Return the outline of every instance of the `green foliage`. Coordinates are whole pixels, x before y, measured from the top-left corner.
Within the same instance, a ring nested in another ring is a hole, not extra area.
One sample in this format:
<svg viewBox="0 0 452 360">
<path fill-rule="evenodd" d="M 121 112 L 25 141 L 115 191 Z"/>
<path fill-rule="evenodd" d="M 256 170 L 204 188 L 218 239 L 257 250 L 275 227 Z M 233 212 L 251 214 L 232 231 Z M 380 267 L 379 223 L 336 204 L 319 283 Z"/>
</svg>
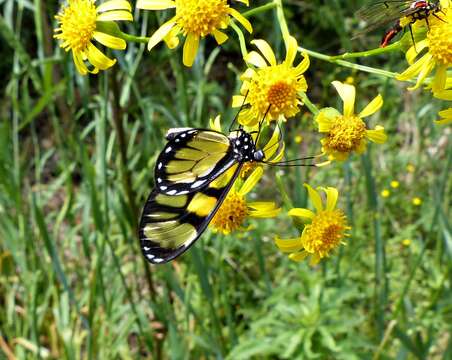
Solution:
<svg viewBox="0 0 452 360">
<path fill-rule="evenodd" d="M 346 246 L 317 267 L 292 263 L 276 250 L 273 235 L 295 236 L 297 232 L 286 213 L 276 219 L 253 222 L 254 230 L 223 237 L 207 232 L 192 250 L 175 263 L 152 267 L 142 258 L 136 233 L 140 209 L 153 185 L 153 167 L 167 129 L 176 126 L 208 127 L 208 119 L 220 113 L 226 121 L 234 116 L 229 99 L 238 92 L 240 72 L 244 70 L 237 43 L 229 41 L 220 51 L 211 40 L 204 43 L 193 69 L 183 68 L 180 51 L 169 51 L 163 46 L 148 54 L 144 44 L 128 44 L 128 52 L 114 52 L 119 64 L 95 77 L 79 77 L 69 56 L 51 39 L 56 2 L 2 1 L 0 18 L 2 98 L 0 102 L 0 354 L 11 358 L 100 359 L 163 358 L 180 359 L 215 358 L 238 359 L 261 358 L 304 359 L 449 359 L 452 355 L 452 293 L 451 289 L 452 245 L 450 210 L 452 152 L 449 129 L 432 124 L 443 105 L 424 92 L 405 92 L 403 83 L 313 59 L 307 78 L 311 99 L 320 106 L 338 106 L 331 80 L 344 80 L 351 75 L 359 86 L 359 109 L 380 91 L 386 101 L 383 110 L 370 121 L 384 124 L 389 136 L 388 144 L 370 149 L 368 155 L 319 169 L 288 169 L 278 175 L 278 183 L 296 207 L 307 205 L 302 183 L 340 187 L 340 206 L 345 209 L 353 229 Z M 361 1 L 318 1 L 288 1 L 285 8 L 291 33 L 307 48 L 332 55 L 378 45 L 378 35 L 354 42 L 350 39 L 357 22 L 352 16 Z M 314 129 L 312 116 L 306 113 L 288 121 L 284 130 L 289 154 L 311 154 L 319 152 L 319 138 Z M 271 11 L 252 18 L 256 38 L 264 37 L 284 55 L 281 37 L 277 31 L 276 18 Z M 402 52 L 362 60 L 364 64 L 398 72 L 406 66 Z M 158 27 L 155 16 L 138 12 L 129 32 L 148 35 Z M 274 199 L 277 179 L 270 170 L 261 183 L 259 198 Z M 385 200 L 379 194 L 386 187 L 392 192 Z M 422 198 L 422 206 L 411 205 L 414 196 Z M 390 189 L 390 180 L 399 180 L 400 188 Z M 300 133 L 305 139 L 300 145 L 293 140 Z M 407 164 L 414 164 L 414 173 L 406 171 Z"/>
</svg>

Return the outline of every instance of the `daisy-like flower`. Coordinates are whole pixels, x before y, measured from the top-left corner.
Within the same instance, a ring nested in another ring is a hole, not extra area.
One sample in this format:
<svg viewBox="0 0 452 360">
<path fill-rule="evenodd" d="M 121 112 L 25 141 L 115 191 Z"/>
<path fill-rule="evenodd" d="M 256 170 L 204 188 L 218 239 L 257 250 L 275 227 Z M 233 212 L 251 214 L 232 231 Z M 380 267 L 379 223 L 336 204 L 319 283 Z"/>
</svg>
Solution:
<svg viewBox="0 0 452 360">
<path fill-rule="evenodd" d="M 247 218 L 269 218 L 277 216 L 280 210 L 274 202 L 251 202 L 247 201 L 246 196 L 255 186 L 263 174 L 263 169 L 258 166 L 245 181 L 237 180 L 223 202 L 209 225 L 214 231 L 228 234 L 234 231 L 244 229 L 243 224 Z"/>
<path fill-rule="evenodd" d="M 106 70 L 115 64 L 116 60 L 108 57 L 91 42 L 95 40 L 106 47 L 113 49 L 122 50 L 126 49 L 126 42 L 108 32 L 112 30 L 109 22 L 116 21 L 132 21 L 131 7 L 129 2 L 125 0 L 113 0 L 107 1 L 96 7 L 94 0 L 68 0 L 68 5 L 62 8 L 59 14 L 55 16 L 59 26 L 54 31 L 54 38 L 61 40 L 60 46 L 67 51 L 72 51 L 73 59 L 78 72 L 83 75 L 90 73 L 98 73 L 99 70 Z M 87 62 L 93 66 L 88 69 Z"/>
<path fill-rule="evenodd" d="M 344 244 L 344 238 L 350 235 L 346 232 L 352 228 L 347 225 L 347 220 L 343 211 L 336 208 L 338 193 L 337 189 L 330 187 L 319 189 L 326 193 L 326 206 L 323 206 L 320 193 L 307 184 L 304 184 L 308 191 L 308 195 L 316 210 L 316 212 L 303 208 L 295 208 L 290 210 L 289 215 L 295 218 L 308 221 L 309 223 L 305 225 L 300 237 L 289 239 L 275 238 L 276 244 L 281 251 L 285 253 L 289 253 L 289 259 L 296 261 L 301 261 L 311 255 L 310 264 L 315 265 L 323 258 L 329 256 L 330 252 L 336 248 L 341 244 Z"/>
<path fill-rule="evenodd" d="M 178 35 L 181 34 L 186 37 L 183 50 L 183 62 L 185 66 L 191 67 L 196 57 L 200 39 L 209 35 L 213 35 L 218 44 L 224 43 L 229 37 L 221 31 L 229 26 L 232 17 L 244 26 L 247 31 L 252 33 L 252 24 L 236 10 L 232 8 L 228 4 L 227 0 L 137 0 L 137 8 L 148 10 L 161 10 L 175 8 L 176 12 L 175 16 L 161 26 L 151 37 L 148 43 L 148 50 L 150 50 L 161 41 L 164 40 L 168 47 L 172 49 L 176 47 L 179 43 Z M 245 4 L 248 6 L 248 0 L 236 0 Z"/>
<path fill-rule="evenodd" d="M 406 58 L 410 66 L 402 73 L 397 76 L 398 80 L 406 81 L 417 78 L 415 86 L 408 88 L 411 90 L 419 88 L 424 82 L 427 77 L 435 70 L 433 79 L 430 85 L 434 93 L 441 91 L 445 88 L 447 73 L 447 69 L 452 66 L 452 8 L 449 0 L 441 0 L 441 11 L 435 16 L 428 17 L 428 29 L 424 39 L 413 44 L 406 53 Z M 427 25 L 424 20 L 420 26 L 425 29 Z M 422 53 L 423 55 L 418 58 Z"/>
<path fill-rule="evenodd" d="M 321 141 L 323 153 L 327 154 L 330 160 L 337 160 L 341 161 L 347 159 L 350 153 L 355 152 L 359 154 L 365 152 L 368 140 L 380 144 L 384 143 L 387 139 L 383 126 L 378 126 L 373 130 L 368 130 L 365 123 L 362 119 L 373 114 L 379 110 L 383 104 L 383 100 L 380 94 L 375 98 L 357 115 L 354 112 L 354 107 L 356 91 L 355 86 L 342 83 L 338 81 L 331 82 L 338 92 L 344 103 L 343 110 L 343 114 L 333 108 L 325 108 L 321 110 L 315 119 L 319 127 L 319 132 L 327 134 Z"/>
<path fill-rule="evenodd" d="M 300 111 L 299 108 L 302 104 L 301 94 L 307 91 L 307 83 L 303 74 L 309 67 L 309 57 L 305 54 L 303 60 L 299 62 L 295 67 L 293 64 L 297 54 L 297 43 L 296 39 L 288 36 L 286 54 L 286 58 L 282 63 L 278 64 L 274 53 L 269 44 L 263 40 L 253 40 L 251 43 L 257 47 L 259 51 L 252 51 L 245 57 L 245 61 L 256 68 L 248 68 L 241 77 L 243 83 L 240 91 L 241 95 L 234 96 L 232 107 L 241 107 L 243 104 L 248 106 L 240 112 L 239 121 L 242 125 L 252 126 L 256 125 L 265 115 L 267 120 L 285 120 L 296 115 Z"/>
</svg>

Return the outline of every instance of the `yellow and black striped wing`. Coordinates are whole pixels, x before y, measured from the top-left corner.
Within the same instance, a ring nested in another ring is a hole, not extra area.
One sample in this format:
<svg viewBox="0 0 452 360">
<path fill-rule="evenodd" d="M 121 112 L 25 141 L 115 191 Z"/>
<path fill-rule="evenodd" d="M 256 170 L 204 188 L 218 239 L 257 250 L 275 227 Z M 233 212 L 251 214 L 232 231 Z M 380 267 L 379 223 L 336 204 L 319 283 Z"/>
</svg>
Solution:
<svg viewBox="0 0 452 360">
<path fill-rule="evenodd" d="M 181 195 L 195 192 L 202 188 L 206 187 L 209 182 L 215 179 L 237 162 L 234 156 L 233 147 L 230 140 L 226 135 L 212 130 L 196 129 L 185 129 L 178 131 L 170 131 L 167 136 L 168 142 L 158 158 L 155 170 L 156 191 L 163 194 L 170 195 Z"/>
<path fill-rule="evenodd" d="M 206 228 L 223 201 L 240 171 L 243 163 L 236 163 L 227 171 L 199 191 L 180 195 L 167 195 L 154 189 L 148 198 L 141 217 L 139 233 L 143 254 L 149 262 L 156 264 L 165 263 L 177 257 L 187 250 L 200 236 Z"/>
</svg>

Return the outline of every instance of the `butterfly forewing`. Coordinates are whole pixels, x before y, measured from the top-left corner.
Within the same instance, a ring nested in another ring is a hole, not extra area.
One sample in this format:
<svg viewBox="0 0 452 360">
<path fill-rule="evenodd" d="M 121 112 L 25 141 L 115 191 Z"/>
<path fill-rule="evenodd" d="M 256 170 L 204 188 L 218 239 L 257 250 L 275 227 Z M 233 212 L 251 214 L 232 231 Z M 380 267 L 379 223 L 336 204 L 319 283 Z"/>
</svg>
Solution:
<svg viewBox="0 0 452 360">
<path fill-rule="evenodd" d="M 212 130 L 194 129 L 183 129 L 185 130 L 172 132 L 167 136 L 169 140 L 167 144 L 159 156 L 155 170 L 156 191 L 168 195 L 180 195 L 192 193 L 207 186 L 209 182 L 215 179 L 226 171 L 235 163 L 233 149 L 230 139 L 226 135 Z"/>
<path fill-rule="evenodd" d="M 206 186 L 198 191 L 180 195 L 169 195 L 153 190 L 146 203 L 141 217 L 139 234 L 143 253 L 147 260 L 155 264 L 168 262 L 183 253 L 196 241 L 207 226 L 223 201 L 240 171 L 243 163 L 236 163 Z"/>
</svg>

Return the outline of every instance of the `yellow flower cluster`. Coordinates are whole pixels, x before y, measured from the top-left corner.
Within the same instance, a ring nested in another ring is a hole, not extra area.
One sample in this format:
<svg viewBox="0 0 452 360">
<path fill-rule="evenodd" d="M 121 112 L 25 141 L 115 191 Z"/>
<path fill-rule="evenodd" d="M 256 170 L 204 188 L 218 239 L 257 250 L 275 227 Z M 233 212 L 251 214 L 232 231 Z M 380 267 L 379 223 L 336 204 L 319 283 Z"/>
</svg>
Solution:
<svg viewBox="0 0 452 360">
<path fill-rule="evenodd" d="M 148 51 L 154 50 L 161 41 L 170 49 L 175 49 L 183 39 L 182 63 L 189 68 L 195 63 L 200 43 L 210 35 L 219 46 L 229 39 L 227 32 L 232 26 L 238 35 L 245 68 L 240 77 L 240 91 L 232 99 L 232 107 L 239 108 L 237 119 L 241 127 L 251 134 L 257 144 L 259 135 L 270 128 L 273 134 L 262 149 L 269 165 L 294 166 L 300 164 L 299 159 L 283 161 L 285 148 L 280 128 L 287 120 L 296 117 L 305 105 L 313 114 L 313 123 L 321 136 L 318 155 L 310 158 L 324 157 L 326 162 L 308 165 L 321 166 L 336 161 L 344 161 L 353 155 L 360 155 L 366 151 L 369 143 L 384 144 L 388 138 L 382 125 L 371 126 L 366 118 L 377 113 L 383 106 L 383 96 L 377 95 L 360 112 L 355 112 L 356 92 L 356 78 L 348 76 L 344 82 L 333 80 L 332 84 L 343 103 L 343 108 L 339 110 L 328 106 L 320 109 L 309 101 L 306 73 L 310 66 L 308 52 L 300 49 L 296 39 L 281 25 L 286 53 L 283 59 L 278 59 L 270 44 L 262 39 L 251 40 L 254 49 L 248 52 L 241 28 L 252 34 L 253 26 L 235 7 L 237 2 L 249 7 L 248 0 L 237 0 L 235 4 L 225 0 L 137 0 L 137 9 L 156 11 L 167 10 L 171 15 L 148 37 L 135 37 L 122 32 L 115 21 L 132 21 L 132 10 L 128 0 L 109 0 L 97 6 L 93 0 L 70 0 L 56 17 L 58 25 L 54 37 L 61 41 L 60 46 L 72 54 L 76 69 L 83 75 L 109 69 L 117 61 L 103 53 L 109 49 L 125 50 L 127 40 L 147 43 Z M 449 71 L 452 65 L 452 8 L 449 0 L 440 0 L 441 11 L 438 16 L 408 24 L 413 27 L 417 42 L 405 52 L 409 67 L 397 76 L 398 80 L 416 82 L 410 89 L 416 89 L 426 84 L 436 98 L 452 101 L 452 79 Z M 331 187 L 314 187 L 304 184 L 315 209 L 293 208 L 288 213 L 301 232 L 300 236 L 284 240 L 276 237 L 275 243 L 282 252 L 288 253 L 291 260 L 298 261 L 310 257 L 312 265 L 329 256 L 349 235 L 349 227 L 344 212 L 336 207 L 339 195 L 338 189 Z M 277 216 L 281 210 L 274 202 L 250 201 L 248 196 L 265 173 L 262 164 L 251 163 L 243 165 L 240 174 L 210 223 L 212 230 L 225 234 L 246 229 L 244 225 L 248 218 L 267 218 Z M 439 124 L 452 123 L 452 107 L 440 112 Z M 210 122 L 210 128 L 222 133 L 219 116 Z M 391 191 L 385 188 L 380 193 L 383 198 L 390 197 Z M 422 202 L 421 198 L 413 198 L 412 203 L 418 207 Z M 395 180 L 390 183 L 391 189 L 398 189 L 399 183 Z M 294 140 L 298 144 L 303 140 L 299 133 Z M 103 51 L 94 45 L 94 41 L 103 46 Z M 319 56 L 311 51 L 310 56 Z M 322 192 L 326 198 L 322 202 Z"/>
</svg>

